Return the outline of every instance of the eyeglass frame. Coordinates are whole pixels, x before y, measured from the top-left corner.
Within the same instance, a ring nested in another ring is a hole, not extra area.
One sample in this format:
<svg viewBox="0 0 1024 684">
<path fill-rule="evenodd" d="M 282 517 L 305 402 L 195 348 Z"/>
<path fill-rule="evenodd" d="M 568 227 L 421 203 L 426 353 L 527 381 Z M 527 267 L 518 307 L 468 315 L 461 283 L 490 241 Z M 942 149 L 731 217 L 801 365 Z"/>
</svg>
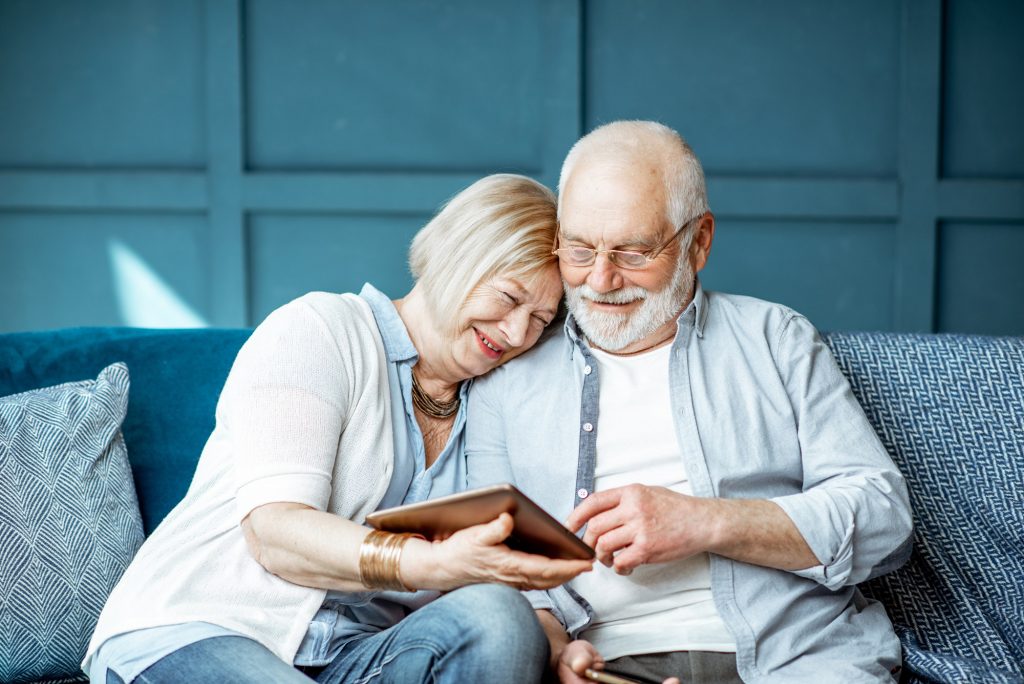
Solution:
<svg viewBox="0 0 1024 684">
<path fill-rule="evenodd" d="M 603 253 L 608 254 L 609 262 L 615 266 L 627 270 L 643 270 L 649 267 L 652 262 L 695 221 L 704 217 L 707 213 L 702 213 L 685 221 L 675 233 L 661 244 L 646 252 L 641 252 L 630 250 L 604 249 L 597 249 L 589 247 L 576 246 L 572 247 L 557 247 L 561 233 L 560 223 L 556 222 L 557 229 L 554 243 L 555 247 L 550 253 L 560 260 L 559 251 L 571 249 L 587 250 L 592 253 L 592 259 L 583 264 L 572 264 L 567 261 L 567 265 L 577 268 L 583 268 L 591 266 L 595 263 L 599 254 Z M 641 256 L 647 259 L 642 266 L 630 266 L 617 262 L 615 255 L 624 254 Z"/>
</svg>

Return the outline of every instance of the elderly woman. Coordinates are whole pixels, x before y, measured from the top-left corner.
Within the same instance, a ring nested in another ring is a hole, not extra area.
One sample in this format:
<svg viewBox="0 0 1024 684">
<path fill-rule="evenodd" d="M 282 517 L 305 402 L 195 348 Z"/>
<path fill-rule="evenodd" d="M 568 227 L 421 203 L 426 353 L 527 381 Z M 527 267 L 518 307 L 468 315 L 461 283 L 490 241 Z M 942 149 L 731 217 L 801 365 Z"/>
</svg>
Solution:
<svg viewBox="0 0 1024 684">
<path fill-rule="evenodd" d="M 360 523 L 374 510 L 452 493 L 465 487 L 464 430 L 467 381 L 528 350 L 555 315 L 562 288 L 551 251 L 555 228 L 555 201 L 549 190 L 525 177 L 499 174 L 479 181 L 452 199 L 414 238 L 409 257 L 416 284 L 404 298 L 392 301 L 368 284 L 359 295 L 312 293 L 273 311 L 240 350 L 218 402 L 215 429 L 206 445 L 188 494 L 144 544 L 104 608 L 83 665 L 93 682 L 310 682 L 478 682 L 507 677 L 524 682 L 539 680 L 547 659 L 547 642 L 529 605 L 515 589 L 553 587 L 590 568 L 590 562 L 556 560 L 509 550 L 502 542 L 512 530 L 508 514 L 437 542 L 371 531 Z"/>
</svg>

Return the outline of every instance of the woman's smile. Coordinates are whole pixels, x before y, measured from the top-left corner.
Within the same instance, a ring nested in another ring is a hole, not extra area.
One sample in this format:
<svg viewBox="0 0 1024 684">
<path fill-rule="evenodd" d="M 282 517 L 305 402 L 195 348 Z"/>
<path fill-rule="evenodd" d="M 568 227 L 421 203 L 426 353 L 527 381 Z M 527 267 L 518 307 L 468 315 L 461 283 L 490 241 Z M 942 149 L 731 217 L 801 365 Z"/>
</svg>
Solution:
<svg viewBox="0 0 1024 684">
<path fill-rule="evenodd" d="M 474 327 L 473 330 L 476 336 L 479 346 L 488 358 L 495 360 L 499 359 L 504 352 L 504 348 L 499 345 L 491 338 Z"/>
</svg>

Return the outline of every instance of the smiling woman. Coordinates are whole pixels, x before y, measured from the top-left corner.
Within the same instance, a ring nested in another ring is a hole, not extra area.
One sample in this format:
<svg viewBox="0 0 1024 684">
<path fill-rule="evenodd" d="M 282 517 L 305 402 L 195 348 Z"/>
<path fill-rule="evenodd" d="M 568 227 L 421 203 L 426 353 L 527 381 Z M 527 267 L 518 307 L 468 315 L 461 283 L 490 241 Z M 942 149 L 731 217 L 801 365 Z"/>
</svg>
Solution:
<svg viewBox="0 0 1024 684">
<path fill-rule="evenodd" d="M 203 681 L 348 681 L 400 666 L 401 678 L 413 681 L 487 681 L 496 672 L 516 671 L 519 681 L 539 681 L 547 658 L 547 641 L 528 603 L 513 589 L 554 587 L 590 568 L 590 562 L 558 560 L 509 550 L 503 543 L 513 525 L 507 514 L 437 542 L 371 531 L 361 523 L 371 511 L 454 493 L 466 486 L 464 443 L 466 380 L 485 373 L 532 347 L 555 314 L 563 289 L 551 250 L 555 228 L 555 200 L 550 190 L 520 175 L 486 177 L 455 196 L 414 239 L 409 258 L 417 282 L 408 294 L 394 301 L 368 284 L 359 295 L 311 293 L 271 313 L 239 352 L 218 403 L 217 421 L 187 495 L 146 542 L 103 609 L 84 664 L 94 682 L 129 682 L 144 672 L 146 682 L 180 681 L 183 672 L 201 673 Z"/>
</svg>

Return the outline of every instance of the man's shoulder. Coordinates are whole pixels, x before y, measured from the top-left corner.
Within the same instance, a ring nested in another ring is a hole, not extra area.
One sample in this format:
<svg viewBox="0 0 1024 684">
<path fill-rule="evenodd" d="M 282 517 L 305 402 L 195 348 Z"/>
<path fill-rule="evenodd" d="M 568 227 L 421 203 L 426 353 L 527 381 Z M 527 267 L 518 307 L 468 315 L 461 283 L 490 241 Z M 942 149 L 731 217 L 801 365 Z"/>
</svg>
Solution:
<svg viewBox="0 0 1024 684">
<path fill-rule="evenodd" d="M 707 312 L 706 325 L 725 324 L 727 328 L 734 330 L 738 327 L 768 332 L 777 332 L 795 318 L 806 319 L 803 315 L 787 305 L 751 296 L 713 291 L 705 291 Z"/>
<path fill-rule="evenodd" d="M 509 388 L 526 385 L 540 379 L 544 382 L 549 382 L 558 376 L 558 372 L 569 372 L 571 368 L 569 361 L 571 344 L 561 323 L 555 323 L 544 332 L 535 346 L 520 356 L 500 366 L 489 373 L 474 380 L 474 387 L 483 387 L 499 385 Z"/>
<path fill-rule="evenodd" d="M 729 293 L 717 291 L 705 291 L 710 310 L 721 309 L 730 313 L 751 314 L 770 316 L 771 315 L 792 316 L 801 314 L 790 307 L 784 304 L 747 295 Z"/>
</svg>

